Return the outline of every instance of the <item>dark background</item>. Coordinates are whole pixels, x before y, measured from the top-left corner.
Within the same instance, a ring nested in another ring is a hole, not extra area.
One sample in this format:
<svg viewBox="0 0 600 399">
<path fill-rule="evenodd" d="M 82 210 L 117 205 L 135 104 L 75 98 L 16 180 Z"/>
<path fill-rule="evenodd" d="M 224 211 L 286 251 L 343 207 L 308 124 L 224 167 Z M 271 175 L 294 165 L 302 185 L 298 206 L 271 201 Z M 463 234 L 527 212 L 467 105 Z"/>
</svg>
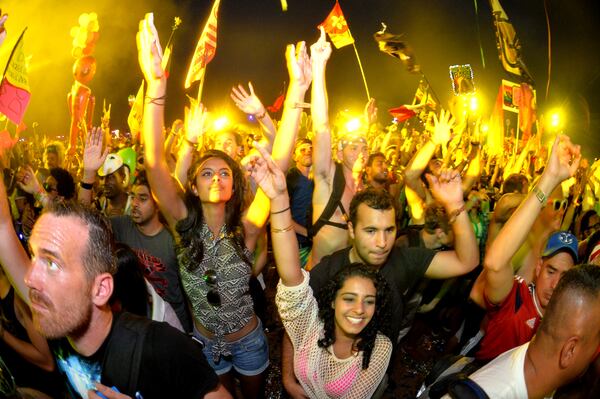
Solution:
<svg viewBox="0 0 600 399">
<path fill-rule="evenodd" d="M 126 120 L 128 114 L 127 95 L 136 93 L 142 78 L 137 61 L 135 39 L 138 22 L 146 12 L 153 11 L 162 43 L 166 44 L 175 15 L 183 19 L 183 23 L 175 33 L 173 58 L 166 111 L 168 123 L 181 116 L 186 102 L 183 82 L 194 49 L 212 3 L 206 0 L 74 1 L 13 0 L 1 2 L 2 10 L 10 15 L 7 25 L 9 36 L 0 53 L 0 66 L 5 64 L 8 52 L 24 26 L 29 26 L 25 39 L 25 52 L 32 55 L 29 76 L 33 98 L 24 119 L 28 125 L 39 122 L 38 130 L 51 136 L 66 134 L 69 119 L 66 96 L 73 81 L 70 30 L 82 12 L 97 12 L 100 25 L 100 36 L 95 53 L 99 70 L 90 85 L 97 99 L 94 123 L 99 123 L 103 99 L 112 104 L 112 129 L 128 130 Z M 411 102 L 419 77 L 408 73 L 399 61 L 380 52 L 372 36 L 384 21 L 391 33 L 402 33 L 414 50 L 417 60 L 444 104 L 452 96 L 448 67 L 455 64 L 471 64 L 475 74 L 476 89 L 483 100 L 484 115 L 490 113 L 501 78 L 511 78 L 502 71 L 497 55 L 490 7 L 487 0 L 341 0 L 341 5 L 362 60 L 371 95 L 378 100 L 381 121 L 389 120 L 385 109 Z M 538 114 L 559 107 L 564 110 L 566 123 L 564 129 L 576 142 L 584 145 L 584 155 L 594 158 L 599 151 L 600 55 L 600 2 L 593 0 L 547 0 L 550 23 L 552 66 L 549 96 L 545 95 L 548 76 L 548 37 L 543 0 L 501 0 L 521 42 L 523 58 L 535 81 L 538 101 Z M 316 28 L 336 3 L 332 0 L 288 0 L 288 12 L 282 12 L 280 0 L 222 0 L 219 15 L 217 54 L 207 70 L 203 101 L 215 113 L 227 112 L 233 118 L 244 119 L 228 97 L 231 85 L 252 80 L 259 96 L 265 104 L 270 103 L 279 95 L 287 78 L 284 56 L 285 44 L 302 40 L 312 43 L 319 37 Z M 353 49 L 349 46 L 334 51 L 328 66 L 328 84 L 332 114 L 343 107 L 361 112 L 366 96 Z M 479 39 L 485 56 L 485 69 L 482 64 L 479 48 Z M 187 92 L 194 97 L 197 93 L 197 82 Z"/>
</svg>

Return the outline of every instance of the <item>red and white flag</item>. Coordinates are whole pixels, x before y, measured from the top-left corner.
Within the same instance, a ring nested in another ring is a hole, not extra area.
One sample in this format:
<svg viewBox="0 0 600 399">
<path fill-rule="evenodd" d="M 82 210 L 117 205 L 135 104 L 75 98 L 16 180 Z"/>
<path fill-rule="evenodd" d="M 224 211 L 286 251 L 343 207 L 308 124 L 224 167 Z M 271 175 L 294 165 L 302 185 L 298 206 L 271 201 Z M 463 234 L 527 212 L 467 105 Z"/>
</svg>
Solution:
<svg viewBox="0 0 600 399">
<path fill-rule="evenodd" d="M 337 49 L 354 43 L 354 40 L 350 32 L 349 27 L 337 0 L 335 6 L 327 17 L 319 26 L 324 28 L 325 31 L 329 36 L 332 42 Z"/>
<path fill-rule="evenodd" d="M 185 81 L 185 89 L 189 88 L 192 83 L 203 79 L 205 71 L 206 65 L 214 58 L 217 45 L 217 20 L 220 0 L 215 0 L 208 18 L 196 47 Z"/>
</svg>

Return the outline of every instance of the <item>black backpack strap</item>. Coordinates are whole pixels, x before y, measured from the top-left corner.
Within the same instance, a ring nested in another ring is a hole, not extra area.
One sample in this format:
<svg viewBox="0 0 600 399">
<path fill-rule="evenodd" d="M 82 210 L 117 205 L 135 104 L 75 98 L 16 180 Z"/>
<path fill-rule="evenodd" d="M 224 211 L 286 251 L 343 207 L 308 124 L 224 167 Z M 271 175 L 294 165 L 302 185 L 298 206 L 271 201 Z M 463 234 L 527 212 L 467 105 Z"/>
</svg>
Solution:
<svg viewBox="0 0 600 399">
<path fill-rule="evenodd" d="M 140 369 L 145 338 L 151 324 L 150 320 L 146 318 L 136 316 L 126 312 L 124 312 L 117 317 L 104 355 L 102 371 L 102 383 L 108 386 L 116 386 L 123 393 L 131 396 L 135 395 Z"/>
<path fill-rule="evenodd" d="M 343 229 L 347 229 L 347 224 L 345 223 L 330 222 L 329 220 L 334 214 L 339 206 L 347 222 L 347 215 L 341 201 L 344 192 L 345 184 L 345 179 L 342 166 L 338 163 L 335 163 L 335 169 L 332 193 L 324 210 L 316 222 L 309 227 L 309 236 L 313 238 L 324 225 L 329 225 Z"/>
<path fill-rule="evenodd" d="M 519 287 L 517 285 L 516 289 L 515 306 L 515 314 L 519 310 L 521 306 L 523 301 L 521 295 Z"/>
</svg>

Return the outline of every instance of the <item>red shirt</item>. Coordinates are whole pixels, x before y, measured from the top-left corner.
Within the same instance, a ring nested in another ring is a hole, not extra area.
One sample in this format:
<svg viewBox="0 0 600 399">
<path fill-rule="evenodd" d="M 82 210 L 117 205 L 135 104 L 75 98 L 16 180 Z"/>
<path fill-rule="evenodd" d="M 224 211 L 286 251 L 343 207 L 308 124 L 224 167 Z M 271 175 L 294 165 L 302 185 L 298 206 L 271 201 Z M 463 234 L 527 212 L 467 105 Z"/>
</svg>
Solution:
<svg viewBox="0 0 600 399">
<path fill-rule="evenodd" d="M 480 348 L 475 357 L 481 360 L 490 360 L 504 352 L 530 341 L 536 332 L 542 317 L 534 302 L 534 285 L 528 286 L 521 276 L 515 276 L 512 290 L 502 303 L 494 305 L 484 296 L 487 312 L 488 323 L 484 328 L 485 334 L 481 342 Z M 516 305 L 519 300 L 521 305 Z"/>
</svg>

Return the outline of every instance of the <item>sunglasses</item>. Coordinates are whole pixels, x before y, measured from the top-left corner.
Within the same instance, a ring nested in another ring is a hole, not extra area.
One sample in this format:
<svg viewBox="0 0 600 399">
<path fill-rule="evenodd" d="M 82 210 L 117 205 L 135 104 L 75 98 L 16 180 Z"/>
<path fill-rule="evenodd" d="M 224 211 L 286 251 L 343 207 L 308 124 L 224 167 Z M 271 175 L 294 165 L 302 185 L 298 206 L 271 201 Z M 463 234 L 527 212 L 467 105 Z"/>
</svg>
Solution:
<svg viewBox="0 0 600 399">
<path fill-rule="evenodd" d="M 48 183 L 44 183 L 43 186 L 44 190 L 49 193 L 52 192 L 56 192 L 58 191 L 57 188 L 56 188 L 52 186 Z"/>
<path fill-rule="evenodd" d="M 552 202 L 554 211 L 565 210 L 567 206 L 568 202 L 567 200 L 562 200 L 554 199 Z"/>
<path fill-rule="evenodd" d="M 219 293 L 217 289 L 217 276 L 216 271 L 211 269 L 207 269 L 202 277 L 205 282 L 209 288 L 206 297 L 209 304 L 216 307 L 221 306 L 221 298 Z"/>
</svg>

